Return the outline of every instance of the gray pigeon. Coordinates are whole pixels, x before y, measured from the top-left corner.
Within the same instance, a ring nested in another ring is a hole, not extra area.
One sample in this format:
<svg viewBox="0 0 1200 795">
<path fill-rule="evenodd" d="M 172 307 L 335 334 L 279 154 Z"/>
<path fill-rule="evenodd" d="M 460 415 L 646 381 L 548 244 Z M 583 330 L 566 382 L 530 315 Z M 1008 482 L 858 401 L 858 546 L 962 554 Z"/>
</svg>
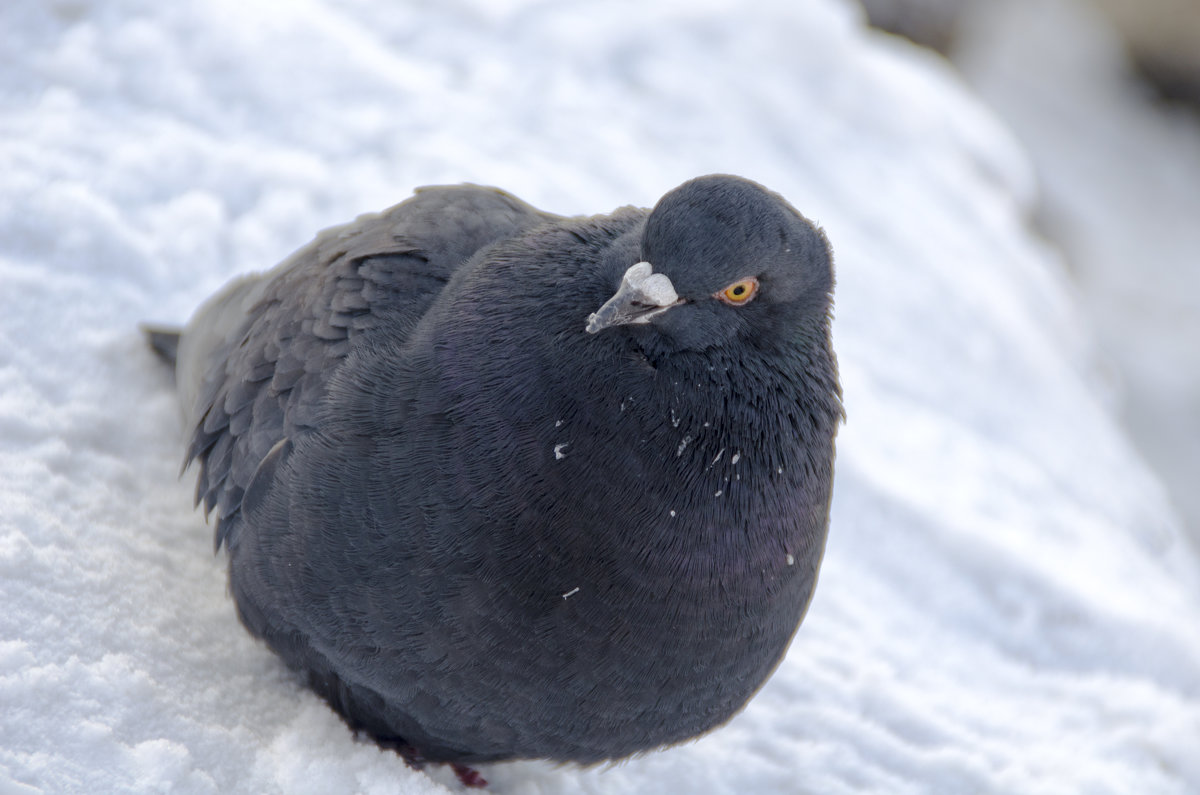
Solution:
<svg viewBox="0 0 1200 795">
<path fill-rule="evenodd" d="M 812 598 L 827 533 L 836 429 L 843 413 L 829 329 L 833 272 L 825 236 L 782 198 L 741 177 L 708 175 L 673 189 L 650 211 L 624 207 L 610 215 L 568 218 L 542 212 L 497 189 L 471 186 L 425 188 L 390 210 L 326 231 L 271 271 L 237 280 L 205 304 L 183 332 L 151 331 L 151 341 L 174 366 L 190 441 L 186 461 L 199 463 L 197 501 L 216 516 L 216 545 L 228 549 L 230 586 L 243 625 L 264 641 L 352 726 L 411 760 L 464 764 L 520 758 L 596 763 L 687 740 L 722 724 L 743 707 L 778 665 Z"/>
</svg>

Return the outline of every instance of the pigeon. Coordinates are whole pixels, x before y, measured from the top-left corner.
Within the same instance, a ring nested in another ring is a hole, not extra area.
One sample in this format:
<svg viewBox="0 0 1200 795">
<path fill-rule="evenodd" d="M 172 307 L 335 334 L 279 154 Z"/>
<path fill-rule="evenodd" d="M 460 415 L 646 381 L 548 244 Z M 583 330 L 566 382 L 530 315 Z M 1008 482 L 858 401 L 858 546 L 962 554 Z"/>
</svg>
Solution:
<svg viewBox="0 0 1200 795">
<path fill-rule="evenodd" d="M 825 234 L 774 192 L 744 178 L 711 174 L 668 191 L 652 210 L 623 207 L 606 216 L 566 217 L 541 211 L 499 189 L 471 185 L 426 187 L 395 207 L 324 232 L 272 270 L 235 281 L 204 304 L 183 330 L 149 329 L 149 342 L 173 365 L 188 441 L 185 466 L 198 463 L 196 499 L 215 520 L 215 547 L 227 549 L 230 590 L 242 625 L 274 651 L 356 731 L 420 764 L 448 762 L 471 784 L 469 764 L 522 758 L 593 764 L 679 743 L 723 724 L 742 709 L 780 663 L 812 599 L 828 531 L 836 431 L 844 415 L 830 328 L 834 274 Z"/>
</svg>

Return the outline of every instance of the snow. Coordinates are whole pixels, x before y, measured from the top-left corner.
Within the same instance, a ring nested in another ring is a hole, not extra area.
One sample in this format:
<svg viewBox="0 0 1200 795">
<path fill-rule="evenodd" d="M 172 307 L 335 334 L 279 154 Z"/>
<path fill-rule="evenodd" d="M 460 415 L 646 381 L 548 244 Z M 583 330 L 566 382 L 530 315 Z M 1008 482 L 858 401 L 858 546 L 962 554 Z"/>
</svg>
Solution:
<svg viewBox="0 0 1200 795">
<path fill-rule="evenodd" d="M 1137 82 L 1115 32 L 1095 8 L 1081 0 L 1010 0 L 1004 3 L 973 3 L 968 8 L 958 61 L 971 85 L 1004 117 L 1029 148 L 1044 188 L 1042 222 L 1049 235 L 1061 242 L 1079 287 L 1081 306 L 1095 330 L 1111 371 L 1120 412 L 1136 443 L 1163 478 L 1196 543 L 1200 543 L 1200 406 L 1200 223 L 1200 117 L 1194 109 L 1165 107 Z M 1034 13 L 1040 22 L 1027 24 Z"/>
<path fill-rule="evenodd" d="M 449 770 L 410 771 L 395 755 L 358 740 L 237 624 L 209 529 L 190 507 L 191 476 L 177 479 L 182 430 L 169 378 L 138 336 L 138 321 L 180 321 L 235 273 L 272 266 L 322 228 L 402 200 L 418 184 L 466 181 L 496 184 L 545 209 L 576 214 L 650 203 L 694 175 L 730 171 L 761 181 L 823 225 L 837 255 L 836 334 L 848 420 L 841 434 L 831 533 L 818 593 L 786 660 L 748 708 L 727 726 L 691 744 L 587 771 L 534 761 L 483 766 L 495 793 L 758 792 L 1188 793 L 1200 789 L 1200 567 L 1161 485 L 1123 435 L 1094 331 L 1059 256 L 1030 227 L 1036 192 L 1033 167 L 1013 138 L 941 59 L 865 29 L 857 9 L 840 2 L 559 3 L 473 0 L 383 6 L 366 0 L 300 0 L 288 3 L 6 2 L 0 18 L 0 516 L 0 792 L 432 793 L 458 788 Z"/>
</svg>

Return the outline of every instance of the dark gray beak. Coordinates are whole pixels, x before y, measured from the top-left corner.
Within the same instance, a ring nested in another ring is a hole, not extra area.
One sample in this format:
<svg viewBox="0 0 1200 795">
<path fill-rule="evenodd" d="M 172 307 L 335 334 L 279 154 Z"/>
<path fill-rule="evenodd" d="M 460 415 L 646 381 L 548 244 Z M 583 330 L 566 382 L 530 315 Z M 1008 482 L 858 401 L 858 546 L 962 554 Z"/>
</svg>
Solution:
<svg viewBox="0 0 1200 795">
<path fill-rule="evenodd" d="M 595 312 L 588 316 L 586 328 L 587 333 L 594 333 L 612 326 L 628 324 L 644 324 L 673 307 L 685 302 L 679 298 L 670 280 L 665 274 L 654 273 L 650 262 L 639 262 L 630 267 L 624 275 L 618 291 Z"/>
</svg>

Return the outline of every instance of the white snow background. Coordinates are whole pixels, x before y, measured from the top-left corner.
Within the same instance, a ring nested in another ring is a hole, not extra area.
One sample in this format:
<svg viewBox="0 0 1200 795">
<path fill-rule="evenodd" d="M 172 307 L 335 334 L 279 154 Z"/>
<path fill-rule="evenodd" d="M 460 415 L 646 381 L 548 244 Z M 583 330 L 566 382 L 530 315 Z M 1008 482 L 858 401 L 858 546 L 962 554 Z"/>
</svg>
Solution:
<svg viewBox="0 0 1200 795">
<path fill-rule="evenodd" d="M 209 529 L 191 507 L 192 477 L 177 478 L 182 434 L 169 376 L 147 350 L 135 326 L 140 320 L 179 321 L 233 274 L 271 266 L 322 228 L 398 202 L 421 184 L 469 181 L 499 185 L 550 211 L 593 214 L 629 203 L 646 206 L 684 179 L 711 171 L 744 174 L 780 192 L 825 228 L 837 254 L 836 338 L 849 420 L 841 432 L 830 541 L 817 596 L 784 664 L 741 716 L 697 742 L 593 770 L 530 761 L 483 766 L 493 792 L 896 793 L 1189 793 L 1200 786 L 1200 567 L 1160 486 L 1122 435 L 1090 329 L 1058 256 L 1030 230 L 1036 186 L 1026 155 L 941 59 L 865 29 L 856 7 L 835 0 L 564 3 L 470 0 L 386 4 L 357 0 L 295 0 L 291 2 L 16 0 L 0 7 L 0 792 L 416 793 L 458 788 L 446 769 L 416 772 L 351 732 L 238 625 Z"/>
<path fill-rule="evenodd" d="M 954 59 L 975 91 L 996 109 L 1025 143 L 1038 172 L 1041 191 L 1040 221 L 1051 237 L 1061 243 L 1086 317 L 1094 329 L 1108 366 L 1116 370 L 1119 412 L 1135 443 L 1160 474 L 1193 542 L 1200 543 L 1200 208 L 1200 113 L 1197 108 L 1167 106 L 1137 81 L 1115 30 L 1088 0 L 1007 0 L 966 5 Z"/>
</svg>

